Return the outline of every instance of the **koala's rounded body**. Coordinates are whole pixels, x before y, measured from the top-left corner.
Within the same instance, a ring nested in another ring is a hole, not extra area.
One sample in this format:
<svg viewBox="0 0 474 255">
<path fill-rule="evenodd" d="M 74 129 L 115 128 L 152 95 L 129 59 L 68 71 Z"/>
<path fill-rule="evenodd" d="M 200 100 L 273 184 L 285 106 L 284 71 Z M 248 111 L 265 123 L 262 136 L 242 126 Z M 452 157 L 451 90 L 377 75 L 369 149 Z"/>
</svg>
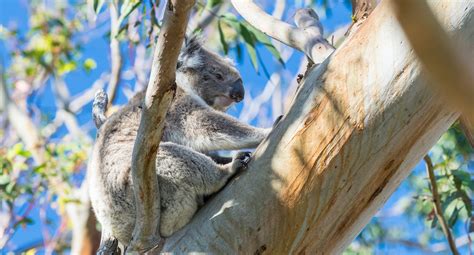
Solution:
<svg viewBox="0 0 474 255">
<path fill-rule="evenodd" d="M 222 188 L 231 176 L 244 167 L 248 159 L 248 155 L 240 153 L 232 163 L 225 165 L 217 165 L 207 156 L 180 145 L 168 142 L 161 144 L 157 155 L 156 168 L 161 198 L 161 219 L 159 229 L 161 236 L 165 237 L 169 236 L 187 224 L 202 203 L 205 196 L 215 193 Z M 90 190 L 95 195 L 90 197 L 97 217 L 107 235 L 113 236 L 126 245 L 131 240 L 135 219 L 135 203 L 130 169 L 121 174 L 110 173 L 106 175 L 92 175 L 89 179 Z M 124 160 L 127 155 L 132 156 L 129 149 L 127 154 L 124 150 L 113 159 Z M 94 151 L 93 158 L 100 157 L 100 151 Z M 117 166 L 111 165 L 113 167 L 121 168 L 117 160 Z"/>
<path fill-rule="evenodd" d="M 216 150 L 231 150 L 256 147 L 271 130 L 252 127 L 240 122 L 236 119 L 223 113 L 232 103 L 243 99 L 242 81 L 237 71 L 229 61 L 203 48 L 196 42 L 191 41 L 183 49 L 178 62 L 177 79 L 178 86 L 176 96 L 167 114 L 163 136 L 156 159 L 157 176 L 160 190 L 161 213 L 159 230 L 162 236 L 169 236 L 189 222 L 203 201 L 203 197 L 214 193 L 223 187 L 230 177 L 245 166 L 249 155 L 240 153 L 231 163 L 219 165 L 203 153 Z M 101 245 L 108 238 L 117 238 L 122 244 L 127 245 L 131 238 L 135 221 L 135 202 L 131 180 L 131 163 L 133 147 L 140 121 L 141 108 L 144 92 L 140 92 L 125 106 L 107 119 L 101 118 L 99 122 L 100 127 L 88 169 L 89 191 L 93 208 L 102 227 L 102 236 Z"/>
</svg>

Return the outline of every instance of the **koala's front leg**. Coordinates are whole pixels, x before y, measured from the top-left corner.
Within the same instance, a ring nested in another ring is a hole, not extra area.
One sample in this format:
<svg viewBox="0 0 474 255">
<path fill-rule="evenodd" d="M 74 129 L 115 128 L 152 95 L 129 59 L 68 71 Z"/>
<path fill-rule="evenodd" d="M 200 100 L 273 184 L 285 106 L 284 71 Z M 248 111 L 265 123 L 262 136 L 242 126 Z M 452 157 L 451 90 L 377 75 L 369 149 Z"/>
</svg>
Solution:
<svg viewBox="0 0 474 255">
<path fill-rule="evenodd" d="M 230 150 L 236 150 L 248 148 L 256 148 L 270 132 L 272 128 L 258 128 L 241 122 L 237 119 L 224 113 L 209 108 L 194 110 L 186 119 L 185 133 L 180 143 L 188 146 L 196 150 L 201 151 Z"/>
<path fill-rule="evenodd" d="M 233 160 L 233 158 L 231 157 L 220 156 L 218 152 L 210 152 L 205 154 L 210 157 L 215 163 L 223 165 L 226 164 L 231 163 Z"/>
</svg>

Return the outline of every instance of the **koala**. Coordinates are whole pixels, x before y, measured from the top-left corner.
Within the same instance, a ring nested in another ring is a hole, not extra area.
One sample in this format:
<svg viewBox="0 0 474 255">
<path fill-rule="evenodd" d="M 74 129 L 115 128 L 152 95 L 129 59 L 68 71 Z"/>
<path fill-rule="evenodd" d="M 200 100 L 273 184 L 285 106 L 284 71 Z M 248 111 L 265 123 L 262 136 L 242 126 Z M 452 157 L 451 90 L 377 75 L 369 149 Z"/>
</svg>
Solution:
<svg viewBox="0 0 474 255">
<path fill-rule="evenodd" d="M 160 185 L 161 215 L 159 230 L 161 236 L 166 237 L 171 235 L 189 222 L 206 196 L 211 195 L 221 189 L 234 174 L 245 169 L 251 154 L 244 152 L 239 153 L 228 163 L 221 160 L 219 165 L 204 153 L 221 150 L 236 150 L 246 148 L 254 148 L 264 139 L 271 129 L 258 128 L 242 123 L 223 112 L 233 104 L 241 101 L 245 95 L 241 77 L 232 62 L 206 49 L 195 38 L 186 42 L 179 56 L 176 75 L 177 91 L 166 117 L 163 135 L 156 161 L 157 177 Z M 92 205 L 98 220 L 102 226 L 102 236 L 101 245 L 107 252 L 107 244 L 117 239 L 123 244 L 127 244 L 131 241 L 135 220 L 135 203 L 131 178 L 131 163 L 133 147 L 140 121 L 141 107 L 145 92 L 140 92 L 131 99 L 129 103 L 107 119 L 100 108 L 105 105 L 99 101 L 106 101 L 106 95 L 98 94 L 94 103 L 93 116 L 97 126 L 100 127 L 88 169 L 89 186 Z"/>
</svg>

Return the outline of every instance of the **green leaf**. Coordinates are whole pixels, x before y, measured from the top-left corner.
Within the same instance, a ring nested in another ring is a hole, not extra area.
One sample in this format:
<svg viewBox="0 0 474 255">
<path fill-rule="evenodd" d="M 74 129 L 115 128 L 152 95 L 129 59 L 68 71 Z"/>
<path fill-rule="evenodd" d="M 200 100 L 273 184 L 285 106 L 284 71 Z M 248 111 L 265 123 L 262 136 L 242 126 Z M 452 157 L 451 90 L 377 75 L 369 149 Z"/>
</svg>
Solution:
<svg viewBox="0 0 474 255">
<path fill-rule="evenodd" d="M 258 73 L 258 68 L 257 55 L 255 45 L 255 39 L 254 37 L 248 29 L 242 24 L 240 24 L 240 28 L 242 37 L 244 41 L 246 48 L 251 60 L 251 62 L 257 73 Z"/>
<path fill-rule="evenodd" d="M 102 7 L 104 4 L 105 0 L 93 0 L 93 9 L 96 15 L 101 11 Z"/>
<path fill-rule="evenodd" d="M 11 182 L 9 181 L 11 180 L 9 175 L 5 174 L 4 175 L 0 175 L 0 185 L 5 185 Z"/>
<path fill-rule="evenodd" d="M 97 65 L 94 59 L 90 58 L 88 58 L 84 61 L 83 65 L 83 69 L 84 68 L 86 72 L 89 72 L 97 67 Z"/>
<path fill-rule="evenodd" d="M 216 6 L 222 3 L 222 0 L 208 0 L 206 6 L 207 9 L 211 9 Z"/>
<path fill-rule="evenodd" d="M 285 64 L 280 54 L 271 41 L 268 37 L 267 35 L 260 31 L 255 28 L 247 22 L 244 22 L 245 27 L 252 33 L 253 33 L 257 41 L 264 45 L 277 60 L 284 66 L 285 66 Z"/>
<path fill-rule="evenodd" d="M 236 53 L 237 57 L 237 61 L 240 63 L 242 63 L 242 59 L 243 61 L 242 57 L 243 57 L 241 44 L 237 44 L 235 48 Z"/>
<path fill-rule="evenodd" d="M 120 28 L 120 24 L 129 16 L 131 12 L 137 8 L 141 3 L 141 1 L 139 0 L 125 0 L 120 9 L 120 15 L 118 21 L 118 25 Z"/>
<path fill-rule="evenodd" d="M 5 189 L 5 191 L 7 194 L 11 194 L 16 184 L 15 182 L 12 182 L 8 183 Z"/>
<path fill-rule="evenodd" d="M 221 26 L 221 22 L 219 19 L 218 23 L 218 27 L 219 35 L 220 42 L 223 48 L 225 54 L 227 55 L 228 53 L 228 46 L 226 40 L 225 42 L 225 37 Z"/>
<path fill-rule="evenodd" d="M 450 227 L 454 227 L 453 226 L 456 222 L 459 215 L 460 209 L 456 207 L 450 216 L 448 220 L 448 224 Z"/>
<path fill-rule="evenodd" d="M 461 170 L 453 170 L 451 172 L 455 180 L 458 180 L 462 185 L 470 188 L 473 182 L 469 173 L 465 171 Z"/>
<path fill-rule="evenodd" d="M 70 61 L 68 62 L 64 62 L 59 64 L 58 69 L 58 74 L 61 75 L 68 73 L 76 69 L 77 67 L 76 63 L 74 61 Z"/>
<path fill-rule="evenodd" d="M 461 194 L 458 192 L 452 192 L 447 198 L 442 200 L 442 202 L 441 206 L 443 211 L 445 211 L 449 206 L 449 205 L 457 199 L 461 197 Z"/>
<path fill-rule="evenodd" d="M 240 22 L 234 14 L 230 13 L 226 13 L 221 16 L 221 20 L 223 21 L 232 27 L 240 34 L 241 32 L 241 24 Z"/>
</svg>

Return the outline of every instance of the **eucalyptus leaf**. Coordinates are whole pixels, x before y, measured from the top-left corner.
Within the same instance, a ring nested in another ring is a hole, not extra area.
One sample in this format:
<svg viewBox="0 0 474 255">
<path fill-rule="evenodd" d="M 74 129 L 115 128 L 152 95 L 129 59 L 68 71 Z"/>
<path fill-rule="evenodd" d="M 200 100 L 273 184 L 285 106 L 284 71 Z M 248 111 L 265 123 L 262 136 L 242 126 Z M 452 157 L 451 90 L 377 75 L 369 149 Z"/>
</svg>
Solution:
<svg viewBox="0 0 474 255">
<path fill-rule="evenodd" d="M 129 16 L 131 12 L 135 10 L 142 2 L 139 0 L 125 0 L 122 5 L 120 9 L 120 15 L 118 19 L 118 25 L 120 28 L 121 23 Z"/>
<path fill-rule="evenodd" d="M 253 34 L 258 42 L 264 45 L 265 49 L 266 47 L 274 57 L 284 66 L 285 66 L 285 64 L 280 54 L 273 44 L 269 38 L 269 37 L 259 30 L 258 30 L 251 25 L 247 22 L 243 22 L 244 26 Z"/>
<path fill-rule="evenodd" d="M 218 26 L 219 36 L 220 42 L 225 54 L 227 55 L 228 53 L 228 46 L 226 40 L 225 42 L 225 38 L 222 28 L 220 19 L 218 22 Z"/>
<path fill-rule="evenodd" d="M 103 4 L 104 6 L 105 0 L 93 0 L 93 9 L 96 15 L 101 11 Z"/>
<path fill-rule="evenodd" d="M 255 41 L 255 39 L 251 32 L 242 24 L 240 24 L 241 35 L 243 39 L 252 64 L 258 74 L 258 65 Z"/>
</svg>

